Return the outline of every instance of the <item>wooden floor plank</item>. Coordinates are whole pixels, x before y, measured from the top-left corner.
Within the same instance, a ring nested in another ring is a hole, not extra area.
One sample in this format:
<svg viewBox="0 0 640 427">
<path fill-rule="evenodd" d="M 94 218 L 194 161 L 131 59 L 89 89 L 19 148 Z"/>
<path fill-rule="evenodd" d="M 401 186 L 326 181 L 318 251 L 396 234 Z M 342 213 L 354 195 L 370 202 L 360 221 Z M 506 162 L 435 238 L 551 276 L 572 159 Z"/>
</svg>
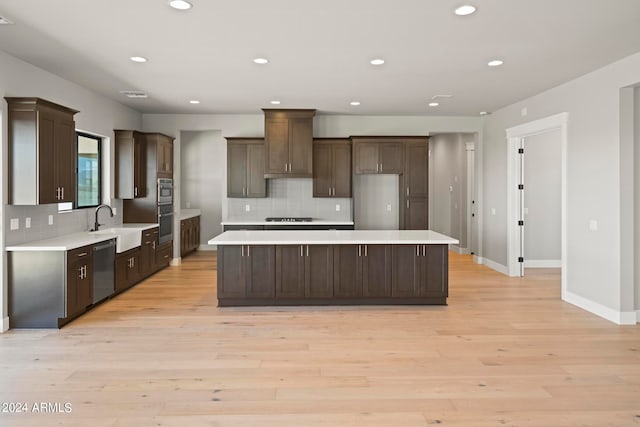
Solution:
<svg viewBox="0 0 640 427">
<path fill-rule="evenodd" d="M 70 402 L 74 410 L 67 414 L 0 414 L 0 426 L 9 426 L 242 426 L 435 426 L 640 426 L 640 326 L 617 326 L 560 300 L 560 270 L 549 269 L 529 270 L 524 278 L 510 278 L 473 263 L 470 257 L 450 253 L 450 295 L 447 306 L 410 306 L 217 308 L 215 295 L 216 263 L 212 252 L 198 252 L 186 258 L 181 266 L 167 268 L 59 330 L 13 330 L 0 335 L 0 402 Z"/>
</svg>

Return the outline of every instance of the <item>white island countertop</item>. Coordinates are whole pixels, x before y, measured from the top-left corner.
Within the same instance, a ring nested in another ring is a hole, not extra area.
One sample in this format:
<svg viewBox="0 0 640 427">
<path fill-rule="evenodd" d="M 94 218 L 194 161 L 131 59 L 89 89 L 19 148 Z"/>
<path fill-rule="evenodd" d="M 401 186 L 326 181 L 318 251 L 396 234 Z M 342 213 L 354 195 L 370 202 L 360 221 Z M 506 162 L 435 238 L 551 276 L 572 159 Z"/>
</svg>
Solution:
<svg viewBox="0 0 640 427">
<path fill-rule="evenodd" d="M 5 250 L 10 252 L 13 251 L 66 251 L 93 244 L 115 239 L 117 235 L 99 234 L 87 231 L 63 235 L 48 239 L 23 243 L 6 247 Z M 158 223 L 138 223 L 134 224 L 128 223 L 119 225 L 112 227 L 105 227 L 100 230 L 107 230 L 111 228 L 125 228 L 134 230 L 138 229 L 141 231 L 153 228 L 158 227 Z"/>
<path fill-rule="evenodd" d="M 324 244 L 438 244 L 459 244 L 458 240 L 430 230 L 281 230 L 265 230 L 249 231 L 243 230 L 241 231 L 227 231 L 208 241 L 209 245 L 275 245 Z"/>
<path fill-rule="evenodd" d="M 329 225 L 354 225 L 354 221 L 313 219 L 312 221 L 273 221 L 269 221 L 257 219 L 253 220 L 248 219 L 246 220 L 225 220 L 221 222 L 221 225 L 241 225 L 239 226 L 248 225 L 269 225 L 286 226 Z"/>
</svg>

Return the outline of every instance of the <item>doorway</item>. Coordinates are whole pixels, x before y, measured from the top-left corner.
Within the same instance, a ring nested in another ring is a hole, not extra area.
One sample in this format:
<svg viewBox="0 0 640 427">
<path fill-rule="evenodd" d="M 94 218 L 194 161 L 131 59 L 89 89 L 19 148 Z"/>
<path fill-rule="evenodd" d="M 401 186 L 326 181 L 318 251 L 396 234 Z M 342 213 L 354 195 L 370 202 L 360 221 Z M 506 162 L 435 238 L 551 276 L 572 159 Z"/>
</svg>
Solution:
<svg viewBox="0 0 640 427">
<path fill-rule="evenodd" d="M 525 246 L 524 222 L 526 221 L 525 208 L 524 158 L 524 146 L 526 139 L 552 131 L 556 131 L 559 136 L 556 140 L 560 147 L 560 261 L 562 297 L 566 294 L 567 276 L 566 260 L 567 238 L 566 216 L 567 196 L 566 192 L 567 154 L 567 135 L 568 113 L 563 113 L 520 125 L 506 130 L 508 141 L 507 183 L 508 223 L 507 227 L 508 235 L 507 246 L 509 275 L 515 277 L 524 275 L 525 260 L 524 256 Z"/>
</svg>

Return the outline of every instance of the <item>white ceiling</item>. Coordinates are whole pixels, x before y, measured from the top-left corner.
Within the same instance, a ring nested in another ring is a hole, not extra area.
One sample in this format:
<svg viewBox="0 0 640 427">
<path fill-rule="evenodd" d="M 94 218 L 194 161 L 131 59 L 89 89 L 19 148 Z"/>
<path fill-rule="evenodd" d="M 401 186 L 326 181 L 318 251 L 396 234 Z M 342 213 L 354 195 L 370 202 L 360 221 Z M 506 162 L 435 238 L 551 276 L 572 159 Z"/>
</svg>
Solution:
<svg viewBox="0 0 640 427">
<path fill-rule="evenodd" d="M 276 99 L 283 103 L 278 108 L 316 108 L 322 113 L 400 115 L 476 115 L 481 111 L 492 111 L 569 80 L 621 58 L 640 51 L 640 0 L 218 0 L 191 0 L 194 7 L 185 13 L 171 9 L 165 0 L 0 0 L 0 15 L 11 20 L 15 25 L 0 25 L 0 50 L 96 91 L 146 113 L 259 113 L 261 108 L 274 108 L 268 101 Z M 478 7 L 476 14 L 462 18 L 453 14 L 454 7 L 467 3 Z M 118 92 L 133 89 L 148 92 L 149 99 L 131 100 Z M 440 100 L 440 107 L 432 108 L 426 105 L 437 94 L 452 94 L 454 98 Z M 268 57 L 271 63 L 260 67 L 251 61 L 256 56 Z M 502 67 L 490 68 L 485 64 L 496 57 L 505 61 Z M 148 63 L 136 64 L 128 59 L 135 54 L 149 58 Z M 387 62 L 377 69 L 368 62 L 378 56 Z M 354 99 L 363 103 L 356 108 L 349 105 Z M 189 105 L 191 99 L 201 100 L 201 105 Z M 14 96 L 35 96 L 39 94 L 10 94 Z"/>
</svg>

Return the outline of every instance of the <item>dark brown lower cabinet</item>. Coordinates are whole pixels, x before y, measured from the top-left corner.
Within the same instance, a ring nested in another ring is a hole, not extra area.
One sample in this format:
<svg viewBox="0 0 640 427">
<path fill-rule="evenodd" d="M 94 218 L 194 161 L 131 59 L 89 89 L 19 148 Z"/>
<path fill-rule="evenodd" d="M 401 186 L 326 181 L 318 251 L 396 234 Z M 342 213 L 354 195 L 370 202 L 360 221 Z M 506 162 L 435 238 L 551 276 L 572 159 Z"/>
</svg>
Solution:
<svg viewBox="0 0 640 427">
<path fill-rule="evenodd" d="M 228 298 L 232 299 L 245 298 L 249 299 L 262 298 L 275 298 L 275 247 L 271 245 L 243 245 L 241 246 L 220 246 L 217 252 L 218 256 L 217 277 L 217 292 L 219 300 Z"/>
<path fill-rule="evenodd" d="M 393 245 L 392 250 L 392 297 L 410 298 L 415 297 L 444 298 L 448 297 L 448 247 L 444 245 Z"/>
<path fill-rule="evenodd" d="M 137 247 L 136 248 L 117 254 L 115 264 L 115 291 L 118 292 L 126 289 L 138 282 L 141 277 L 140 268 L 141 247 Z"/>
<path fill-rule="evenodd" d="M 66 317 L 70 319 L 83 312 L 93 303 L 93 246 L 88 246 L 73 250 L 67 252 L 67 298 L 66 302 L 67 308 L 67 313 Z"/>
<path fill-rule="evenodd" d="M 335 245 L 334 250 L 334 295 L 341 297 L 391 297 L 391 251 L 389 245 Z"/>
<path fill-rule="evenodd" d="M 155 267 L 156 271 L 164 268 L 169 266 L 172 257 L 173 251 L 173 241 L 171 240 L 160 245 L 156 246 L 155 257 Z"/>
<path fill-rule="evenodd" d="M 156 236 L 153 232 L 153 230 L 145 230 L 142 234 L 142 238 L 140 250 L 140 259 L 139 272 L 141 277 L 147 277 L 156 271 L 156 249 L 157 245 Z"/>
<path fill-rule="evenodd" d="M 220 306 L 246 305 L 363 304 L 446 304 L 448 272 L 448 245 L 268 245 L 218 246 L 217 293 Z"/>
<path fill-rule="evenodd" d="M 181 258 L 198 249 L 200 242 L 200 216 L 195 217 L 189 218 L 181 221 L 180 233 L 181 251 Z"/>
<path fill-rule="evenodd" d="M 276 250 L 275 281 L 277 298 L 326 298 L 333 296 L 333 247 L 329 245 L 277 245 Z"/>
</svg>

